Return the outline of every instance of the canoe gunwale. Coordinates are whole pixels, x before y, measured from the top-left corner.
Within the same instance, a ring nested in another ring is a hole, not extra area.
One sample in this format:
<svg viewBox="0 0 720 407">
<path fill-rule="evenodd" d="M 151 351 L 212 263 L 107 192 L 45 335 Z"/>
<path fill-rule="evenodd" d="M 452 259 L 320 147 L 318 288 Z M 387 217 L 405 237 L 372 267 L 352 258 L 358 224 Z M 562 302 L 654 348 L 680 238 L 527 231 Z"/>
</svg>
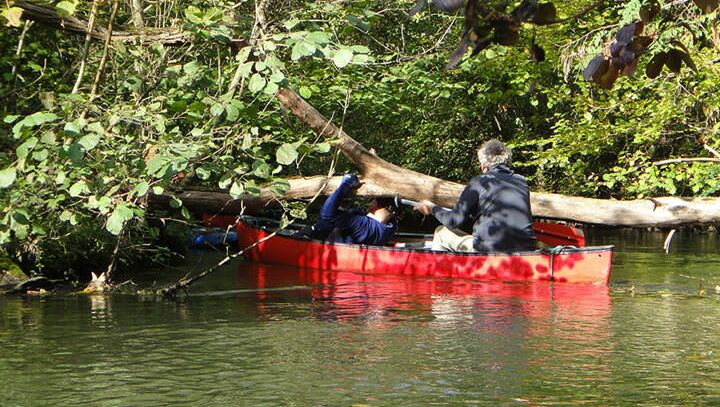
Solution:
<svg viewBox="0 0 720 407">
<path fill-rule="evenodd" d="M 370 250 L 400 252 L 410 252 L 448 255 L 461 257 L 476 256 L 500 257 L 517 256 L 558 255 L 572 253 L 590 253 L 612 251 L 615 247 L 614 245 L 592 246 L 581 247 L 567 246 L 559 246 L 539 249 L 532 251 L 504 252 L 460 252 L 440 251 L 422 248 L 383 246 L 345 243 L 341 242 L 330 242 L 322 240 L 309 239 L 278 233 L 275 237 L 291 240 L 300 243 L 312 243 L 330 246 L 353 248 L 360 250 Z M 275 230 L 263 225 L 255 225 L 244 220 L 249 219 L 261 219 L 256 217 L 246 216 L 242 216 L 238 218 L 237 222 L 241 222 L 247 227 L 262 231 L 267 234 L 275 233 Z"/>
</svg>

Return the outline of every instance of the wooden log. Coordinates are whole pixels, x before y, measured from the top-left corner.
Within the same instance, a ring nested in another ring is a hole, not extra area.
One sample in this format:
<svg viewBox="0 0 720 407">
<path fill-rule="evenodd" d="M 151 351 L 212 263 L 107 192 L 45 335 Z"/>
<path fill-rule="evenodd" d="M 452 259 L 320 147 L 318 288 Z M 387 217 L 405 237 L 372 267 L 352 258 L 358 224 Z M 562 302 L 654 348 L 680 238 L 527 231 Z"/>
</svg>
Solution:
<svg viewBox="0 0 720 407">
<path fill-rule="evenodd" d="M 630 227 L 675 227 L 697 225 L 710 225 L 720 223 L 720 198 L 692 198 L 664 197 L 622 201 L 597 199 L 542 193 L 531 193 L 532 212 L 535 217 L 555 219 L 590 224 Z M 215 191 L 186 191 L 175 194 L 187 208 L 196 213 L 256 214 L 260 212 L 267 204 L 280 198 L 287 199 L 311 198 L 327 178 L 319 177 L 289 179 L 290 189 L 284 196 L 278 197 L 265 188 L 259 196 L 246 195 L 236 200 L 231 198 L 229 194 Z M 357 196 L 364 197 L 395 194 L 393 189 L 370 178 L 363 178 L 364 185 L 357 190 Z M 450 207 L 458 197 L 464 186 L 460 184 L 444 181 L 448 183 L 447 188 L 454 187 L 456 193 L 443 197 Z M 167 193 L 161 196 L 152 196 L 150 206 L 168 206 L 172 193 Z M 321 193 L 325 195 L 332 193 L 340 181 L 341 177 L 333 177 Z M 404 198 L 416 200 L 423 199 L 424 195 L 403 195 Z"/>
<path fill-rule="evenodd" d="M 65 17 L 58 15 L 53 7 L 20 0 L 15 2 L 15 6 L 23 9 L 23 18 L 57 27 L 72 32 L 85 34 L 89 26 L 88 21 L 72 16 Z M 191 39 L 179 29 L 175 28 L 161 28 L 155 29 L 151 28 L 133 29 L 127 29 L 119 28 L 113 30 L 111 37 L 112 42 L 118 41 L 145 44 L 162 43 L 168 45 L 177 45 L 189 42 Z M 105 27 L 99 26 L 91 29 L 89 33 L 92 38 L 103 40 L 107 31 Z"/>
<path fill-rule="evenodd" d="M 671 227 L 701 224 L 705 225 L 720 223 L 720 198 L 699 198 L 665 197 L 625 201 L 597 199 L 546 193 L 534 192 L 530 194 L 533 216 L 592 224 L 637 227 Z M 465 186 L 405 169 L 385 161 L 370 152 L 323 116 L 291 89 L 285 88 L 280 90 L 276 96 L 284 108 L 290 111 L 318 134 L 330 139 L 338 139 L 337 145 L 346 157 L 356 165 L 367 185 L 358 193 L 373 194 L 387 194 L 398 193 L 403 197 L 415 200 L 428 199 L 444 206 L 453 206 Z"/>
</svg>

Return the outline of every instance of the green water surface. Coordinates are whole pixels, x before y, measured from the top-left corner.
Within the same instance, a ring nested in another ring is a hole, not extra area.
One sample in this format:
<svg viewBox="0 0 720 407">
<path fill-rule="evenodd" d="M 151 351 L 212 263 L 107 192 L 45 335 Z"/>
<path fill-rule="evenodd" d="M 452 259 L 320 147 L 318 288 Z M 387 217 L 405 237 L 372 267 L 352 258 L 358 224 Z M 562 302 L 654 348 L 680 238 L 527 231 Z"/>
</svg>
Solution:
<svg viewBox="0 0 720 407">
<path fill-rule="evenodd" d="M 566 285 L 489 283 L 398 277 L 373 277 L 350 273 L 316 272 L 235 262 L 200 282 L 186 298 L 170 302 L 156 297 L 119 294 L 0 297 L 0 406 L 246 406 L 605 405 L 720 405 L 720 239 L 714 234 L 681 233 L 674 238 L 668 255 L 662 251 L 663 233 L 592 230 L 590 243 L 617 245 L 610 287 L 575 287 Z M 190 271 L 199 272 L 219 261 L 224 255 L 203 250 L 192 254 L 184 268 L 146 271 L 134 281 L 142 287 L 166 284 Z"/>
</svg>

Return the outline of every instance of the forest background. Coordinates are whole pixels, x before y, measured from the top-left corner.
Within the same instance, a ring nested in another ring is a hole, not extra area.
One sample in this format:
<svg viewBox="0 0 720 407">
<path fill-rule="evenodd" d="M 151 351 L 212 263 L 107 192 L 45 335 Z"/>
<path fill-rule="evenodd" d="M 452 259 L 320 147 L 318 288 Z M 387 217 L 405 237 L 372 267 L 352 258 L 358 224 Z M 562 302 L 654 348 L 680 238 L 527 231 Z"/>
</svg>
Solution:
<svg viewBox="0 0 720 407">
<path fill-rule="evenodd" d="M 465 7 L 451 14 L 427 4 L 410 18 L 413 1 L 146 0 L 32 1 L 4 0 L 0 7 L 0 201 L 0 255 L 21 265 L 25 272 L 72 280 L 88 279 L 89 272 L 147 261 L 167 262 L 182 245 L 171 241 L 195 219 L 180 200 L 171 199 L 172 212 L 148 211 L 149 197 L 180 188 L 222 189 L 237 197 L 268 186 L 280 196 L 288 187 L 287 177 L 326 174 L 336 155 L 331 140 L 321 139 L 283 110 L 273 95 L 288 86 L 360 142 L 394 165 L 461 183 L 478 173 L 474 151 L 485 139 L 500 138 L 514 149 L 514 168 L 528 178 L 532 190 L 601 198 L 627 199 L 657 196 L 720 196 L 720 136 L 719 21 L 716 1 L 595 1 L 552 2 L 553 14 L 532 13 L 518 22 L 516 11 L 533 1 L 467 2 L 487 8 L 484 18 L 474 18 Z M 636 47 L 626 69 L 612 68 L 618 44 Z M 472 49 L 451 70 L 445 67 L 464 37 Z M 281 202 L 287 217 L 305 217 L 304 203 Z M 340 161 L 336 173 L 352 169 L 348 162 Z M 628 23 L 635 31 L 620 39 Z M 434 1 L 441 6 L 461 2 Z"/>
</svg>

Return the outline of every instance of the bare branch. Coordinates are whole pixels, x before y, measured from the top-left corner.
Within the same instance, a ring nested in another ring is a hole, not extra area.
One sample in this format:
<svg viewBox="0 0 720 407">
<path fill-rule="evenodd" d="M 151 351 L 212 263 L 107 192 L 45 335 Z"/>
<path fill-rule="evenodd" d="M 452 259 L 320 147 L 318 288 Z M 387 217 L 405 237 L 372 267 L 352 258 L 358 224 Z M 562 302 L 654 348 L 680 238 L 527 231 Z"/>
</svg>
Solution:
<svg viewBox="0 0 720 407">
<path fill-rule="evenodd" d="M 705 143 L 703 147 L 710 152 L 719 159 L 720 159 L 720 152 L 719 152 L 713 148 L 706 144 Z"/>
<path fill-rule="evenodd" d="M 98 69 L 96 73 L 95 79 L 92 86 L 89 100 L 88 104 L 92 103 L 95 98 L 97 94 L 97 88 L 101 79 L 107 60 L 113 28 L 113 22 L 116 16 L 119 4 L 119 0 L 114 0 L 111 11 L 110 20 L 107 27 L 105 40 L 103 53 L 100 61 Z"/>
<path fill-rule="evenodd" d="M 97 12 L 98 0 L 93 0 L 88 23 L 87 28 L 87 32 L 81 58 L 81 61 L 77 78 L 72 90 L 71 93 L 76 94 L 78 91 L 82 80 L 86 65 L 86 61 L 90 43 L 92 37 L 91 33 L 94 25 Z"/>
</svg>

